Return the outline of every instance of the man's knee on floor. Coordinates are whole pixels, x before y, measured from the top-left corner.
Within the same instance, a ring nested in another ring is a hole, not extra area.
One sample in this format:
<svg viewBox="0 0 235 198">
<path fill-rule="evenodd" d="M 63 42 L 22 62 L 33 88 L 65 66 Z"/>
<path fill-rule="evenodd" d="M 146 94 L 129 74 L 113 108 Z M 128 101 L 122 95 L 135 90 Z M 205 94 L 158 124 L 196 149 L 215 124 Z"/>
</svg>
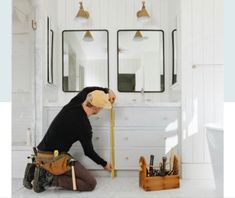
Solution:
<svg viewBox="0 0 235 198">
<path fill-rule="evenodd" d="M 90 191 L 94 190 L 97 184 L 97 182 L 95 178 L 93 179 L 89 182 L 89 189 Z"/>
</svg>

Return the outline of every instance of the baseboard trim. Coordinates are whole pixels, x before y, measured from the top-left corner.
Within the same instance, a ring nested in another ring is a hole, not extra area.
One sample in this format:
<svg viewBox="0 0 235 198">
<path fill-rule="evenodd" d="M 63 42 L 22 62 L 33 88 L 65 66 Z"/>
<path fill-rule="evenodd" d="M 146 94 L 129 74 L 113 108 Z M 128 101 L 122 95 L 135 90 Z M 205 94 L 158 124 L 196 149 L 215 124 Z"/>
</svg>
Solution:
<svg viewBox="0 0 235 198">
<path fill-rule="evenodd" d="M 193 164 L 188 163 L 186 164 L 182 163 L 182 179 L 213 179 L 213 174 L 212 165 L 210 164 Z"/>
</svg>

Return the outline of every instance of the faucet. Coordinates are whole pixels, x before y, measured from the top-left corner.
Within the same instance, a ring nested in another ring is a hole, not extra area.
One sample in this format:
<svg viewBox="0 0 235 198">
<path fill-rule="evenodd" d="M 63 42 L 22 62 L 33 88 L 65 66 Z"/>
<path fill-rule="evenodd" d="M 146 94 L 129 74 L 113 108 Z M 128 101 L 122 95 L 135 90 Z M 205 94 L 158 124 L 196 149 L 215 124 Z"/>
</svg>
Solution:
<svg viewBox="0 0 235 198">
<path fill-rule="evenodd" d="M 141 89 L 141 94 L 144 95 L 144 88 Z"/>
<path fill-rule="evenodd" d="M 142 99 L 143 104 L 145 101 L 144 88 L 142 88 L 141 91 L 141 95 L 142 97 L 141 96 Z"/>
</svg>

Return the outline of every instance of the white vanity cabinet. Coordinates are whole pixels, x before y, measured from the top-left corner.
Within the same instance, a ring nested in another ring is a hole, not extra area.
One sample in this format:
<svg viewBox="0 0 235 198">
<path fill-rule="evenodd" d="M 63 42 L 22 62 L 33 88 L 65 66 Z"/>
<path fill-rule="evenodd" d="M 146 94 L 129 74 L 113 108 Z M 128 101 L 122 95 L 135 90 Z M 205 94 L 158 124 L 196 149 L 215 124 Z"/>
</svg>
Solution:
<svg viewBox="0 0 235 198">
<path fill-rule="evenodd" d="M 115 156 L 115 170 L 137 170 L 139 157 L 142 155 L 148 160 L 151 154 L 155 154 L 155 162 L 159 162 L 162 156 L 168 154 L 171 149 L 174 148 L 178 149 L 179 131 L 180 106 L 176 103 L 171 104 L 151 105 L 146 106 L 142 105 L 137 105 L 133 106 L 123 105 L 115 106 L 113 109 L 114 142 Z M 110 156 L 110 115 L 109 111 L 104 109 L 100 113 L 89 118 L 93 129 L 93 145 L 96 152 L 107 161 L 111 161 Z M 94 162 L 84 155 L 83 150 L 79 142 L 73 145 L 70 152 L 76 158 L 80 160 L 85 167 L 96 170 L 102 169 L 102 166 L 97 166 Z M 50 124 L 62 107 L 44 107 L 44 133 L 45 133 Z"/>
<path fill-rule="evenodd" d="M 180 108 L 178 104 L 173 105 L 167 104 L 169 105 L 127 106 L 119 106 L 114 108 L 115 114 L 115 122 L 114 126 L 115 142 L 115 170 L 138 170 L 138 161 L 140 156 L 144 156 L 147 161 L 152 153 L 155 157 L 155 164 L 160 162 L 162 156 L 169 154 L 170 150 L 174 148 L 178 150 L 179 136 L 179 118 Z"/>
<path fill-rule="evenodd" d="M 30 157 L 33 152 L 32 146 L 18 145 L 12 145 L 12 177 L 15 178 L 23 178 L 24 176 L 25 166 L 26 168 L 27 163 L 31 163 L 32 160 L 27 158 L 29 155 Z"/>
</svg>

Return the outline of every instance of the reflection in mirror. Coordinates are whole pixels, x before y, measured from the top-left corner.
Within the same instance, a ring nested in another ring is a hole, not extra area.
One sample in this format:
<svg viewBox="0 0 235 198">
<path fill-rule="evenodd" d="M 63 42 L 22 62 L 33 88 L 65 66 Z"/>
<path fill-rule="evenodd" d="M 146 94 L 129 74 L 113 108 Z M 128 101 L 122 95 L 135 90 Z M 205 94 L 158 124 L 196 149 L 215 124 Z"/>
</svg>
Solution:
<svg viewBox="0 0 235 198">
<path fill-rule="evenodd" d="M 81 91 L 84 87 L 91 86 L 109 87 L 108 70 L 108 30 L 65 30 L 62 34 L 62 41 L 63 61 L 62 59 L 63 72 L 62 76 L 63 82 L 63 92 L 74 92 Z"/>
<path fill-rule="evenodd" d="M 161 30 L 119 30 L 118 33 L 118 91 L 122 92 L 164 92 L 164 32 Z"/>
<path fill-rule="evenodd" d="M 172 85 L 176 83 L 177 81 L 177 31 L 175 28 L 172 32 Z"/>
</svg>

